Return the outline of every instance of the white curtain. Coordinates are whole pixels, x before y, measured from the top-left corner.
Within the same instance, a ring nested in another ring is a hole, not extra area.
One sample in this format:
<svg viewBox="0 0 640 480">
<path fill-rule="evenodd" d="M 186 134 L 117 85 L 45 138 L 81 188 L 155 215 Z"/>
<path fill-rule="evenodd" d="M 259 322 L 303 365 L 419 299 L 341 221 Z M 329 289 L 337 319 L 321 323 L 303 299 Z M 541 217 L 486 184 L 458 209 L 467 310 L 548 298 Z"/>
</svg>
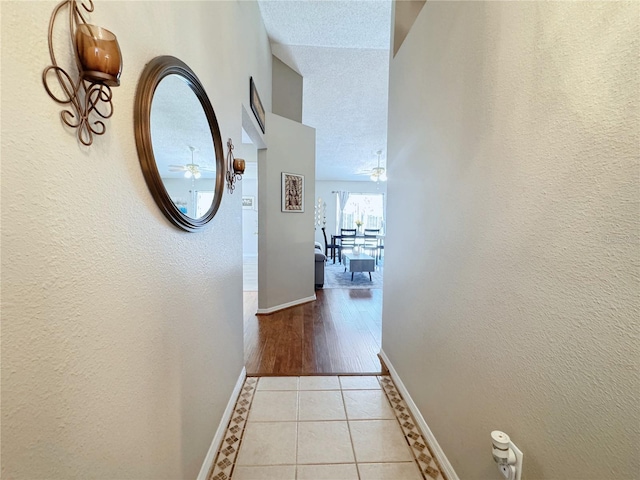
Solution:
<svg viewBox="0 0 640 480">
<path fill-rule="evenodd" d="M 336 226 L 336 234 L 340 234 L 340 230 L 343 224 L 343 212 L 349 198 L 350 193 L 345 191 L 336 192 L 338 200 L 339 210 L 339 215 L 338 222 Z"/>
</svg>

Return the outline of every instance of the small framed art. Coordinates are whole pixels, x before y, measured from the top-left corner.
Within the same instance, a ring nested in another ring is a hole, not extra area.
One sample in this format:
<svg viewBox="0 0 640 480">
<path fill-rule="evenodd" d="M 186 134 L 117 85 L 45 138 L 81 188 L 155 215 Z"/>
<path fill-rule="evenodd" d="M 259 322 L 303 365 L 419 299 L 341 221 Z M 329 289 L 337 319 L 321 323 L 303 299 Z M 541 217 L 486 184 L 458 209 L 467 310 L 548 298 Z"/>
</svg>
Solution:
<svg viewBox="0 0 640 480">
<path fill-rule="evenodd" d="M 252 110 L 261 129 L 263 134 L 265 133 L 265 112 L 263 107 L 252 77 L 250 77 L 250 105 Z"/>
<path fill-rule="evenodd" d="M 254 210 L 255 208 L 255 197 L 253 196 L 243 196 L 242 199 L 242 207 L 243 209 Z"/>
<path fill-rule="evenodd" d="M 304 175 L 282 172 L 282 212 L 287 212 L 300 213 L 304 212 Z"/>
</svg>

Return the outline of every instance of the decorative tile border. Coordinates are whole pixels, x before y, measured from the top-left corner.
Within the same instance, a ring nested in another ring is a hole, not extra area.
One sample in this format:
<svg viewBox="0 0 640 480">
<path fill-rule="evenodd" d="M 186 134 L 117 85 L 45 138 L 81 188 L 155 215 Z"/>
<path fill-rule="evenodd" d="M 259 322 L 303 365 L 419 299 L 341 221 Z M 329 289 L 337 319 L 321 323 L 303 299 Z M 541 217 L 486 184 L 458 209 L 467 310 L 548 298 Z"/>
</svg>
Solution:
<svg viewBox="0 0 640 480">
<path fill-rule="evenodd" d="M 397 390 L 390 376 L 379 376 L 378 378 L 399 422 L 405 436 L 406 441 L 410 446 L 415 459 L 425 480 L 446 480 L 431 450 L 417 426 L 404 400 Z"/>
<path fill-rule="evenodd" d="M 207 480 L 227 480 L 231 479 L 237 457 L 243 437 L 249 413 L 258 382 L 259 377 L 247 377 L 243 385 L 232 416 L 219 449 L 211 472 Z M 447 480 L 411 414 L 404 400 L 397 390 L 390 376 L 386 375 L 377 377 L 393 409 L 424 480 Z"/>
<path fill-rule="evenodd" d="M 217 454 L 209 480 L 226 480 L 230 479 L 240 447 L 252 401 L 257 387 L 258 378 L 254 377 L 247 377 L 235 406 L 234 411 Z"/>
</svg>

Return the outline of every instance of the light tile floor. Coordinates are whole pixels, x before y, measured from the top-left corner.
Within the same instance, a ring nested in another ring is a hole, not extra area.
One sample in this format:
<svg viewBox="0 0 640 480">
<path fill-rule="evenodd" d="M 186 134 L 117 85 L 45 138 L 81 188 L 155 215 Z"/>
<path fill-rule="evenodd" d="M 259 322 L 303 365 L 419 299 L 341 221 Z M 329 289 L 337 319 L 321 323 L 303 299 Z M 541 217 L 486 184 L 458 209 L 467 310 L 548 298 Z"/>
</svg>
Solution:
<svg viewBox="0 0 640 480">
<path fill-rule="evenodd" d="M 444 480 L 442 473 L 395 386 L 388 376 L 311 376 L 307 377 L 250 377 L 246 379 L 223 441 L 208 480 Z"/>
</svg>

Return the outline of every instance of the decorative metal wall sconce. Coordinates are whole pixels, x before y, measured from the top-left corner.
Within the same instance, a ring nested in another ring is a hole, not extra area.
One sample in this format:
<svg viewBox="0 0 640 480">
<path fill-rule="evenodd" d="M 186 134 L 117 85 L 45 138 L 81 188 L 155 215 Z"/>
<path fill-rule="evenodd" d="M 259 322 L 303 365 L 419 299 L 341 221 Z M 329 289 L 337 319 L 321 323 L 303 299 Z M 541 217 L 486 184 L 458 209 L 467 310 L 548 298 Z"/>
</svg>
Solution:
<svg viewBox="0 0 640 480">
<path fill-rule="evenodd" d="M 84 14 L 94 11 L 93 0 L 63 0 L 53 11 L 49 24 L 48 39 L 49 51 L 52 63 L 43 71 L 43 81 L 45 89 L 51 98 L 58 103 L 70 106 L 61 112 L 60 116 L 64 124 L 77 129 L 77 137 L 81 143 L 88 146 L 92 144 L 94 135 L 103 135 L 106 129 L 103 119 L 111 118 L 113 111 L 111 87 L 119 87 L 122 68 L 121 52 L 115 35 L 104 28 L 87 23 Z M 78 71 L 77 79 L 58 65 L 53 48 L 53 33 L 55 20 L 65 5 L 69 10 L 69 26 L 71 42 L 74 47 L 74 55 Z M 53 71 L 62 89 L 61 96 L 54 94 L 47 81 Z M 89 118 L 95 113 L 96 119 Z"/>
<path fill-rule="evenodd" d="M 238 158 L 234 158 L 233 153 L 234 146 L 233 146 L 231 138 L 229 138 L 227 144 L 228 149 L 227 158 L 227 166 L 226 177 L 228 189 L 230 194 L 232 194 L 235 188 L 235 182 L 242 179 L 242 175 L 245 170 L 245 160 Z"/>
</svg>

